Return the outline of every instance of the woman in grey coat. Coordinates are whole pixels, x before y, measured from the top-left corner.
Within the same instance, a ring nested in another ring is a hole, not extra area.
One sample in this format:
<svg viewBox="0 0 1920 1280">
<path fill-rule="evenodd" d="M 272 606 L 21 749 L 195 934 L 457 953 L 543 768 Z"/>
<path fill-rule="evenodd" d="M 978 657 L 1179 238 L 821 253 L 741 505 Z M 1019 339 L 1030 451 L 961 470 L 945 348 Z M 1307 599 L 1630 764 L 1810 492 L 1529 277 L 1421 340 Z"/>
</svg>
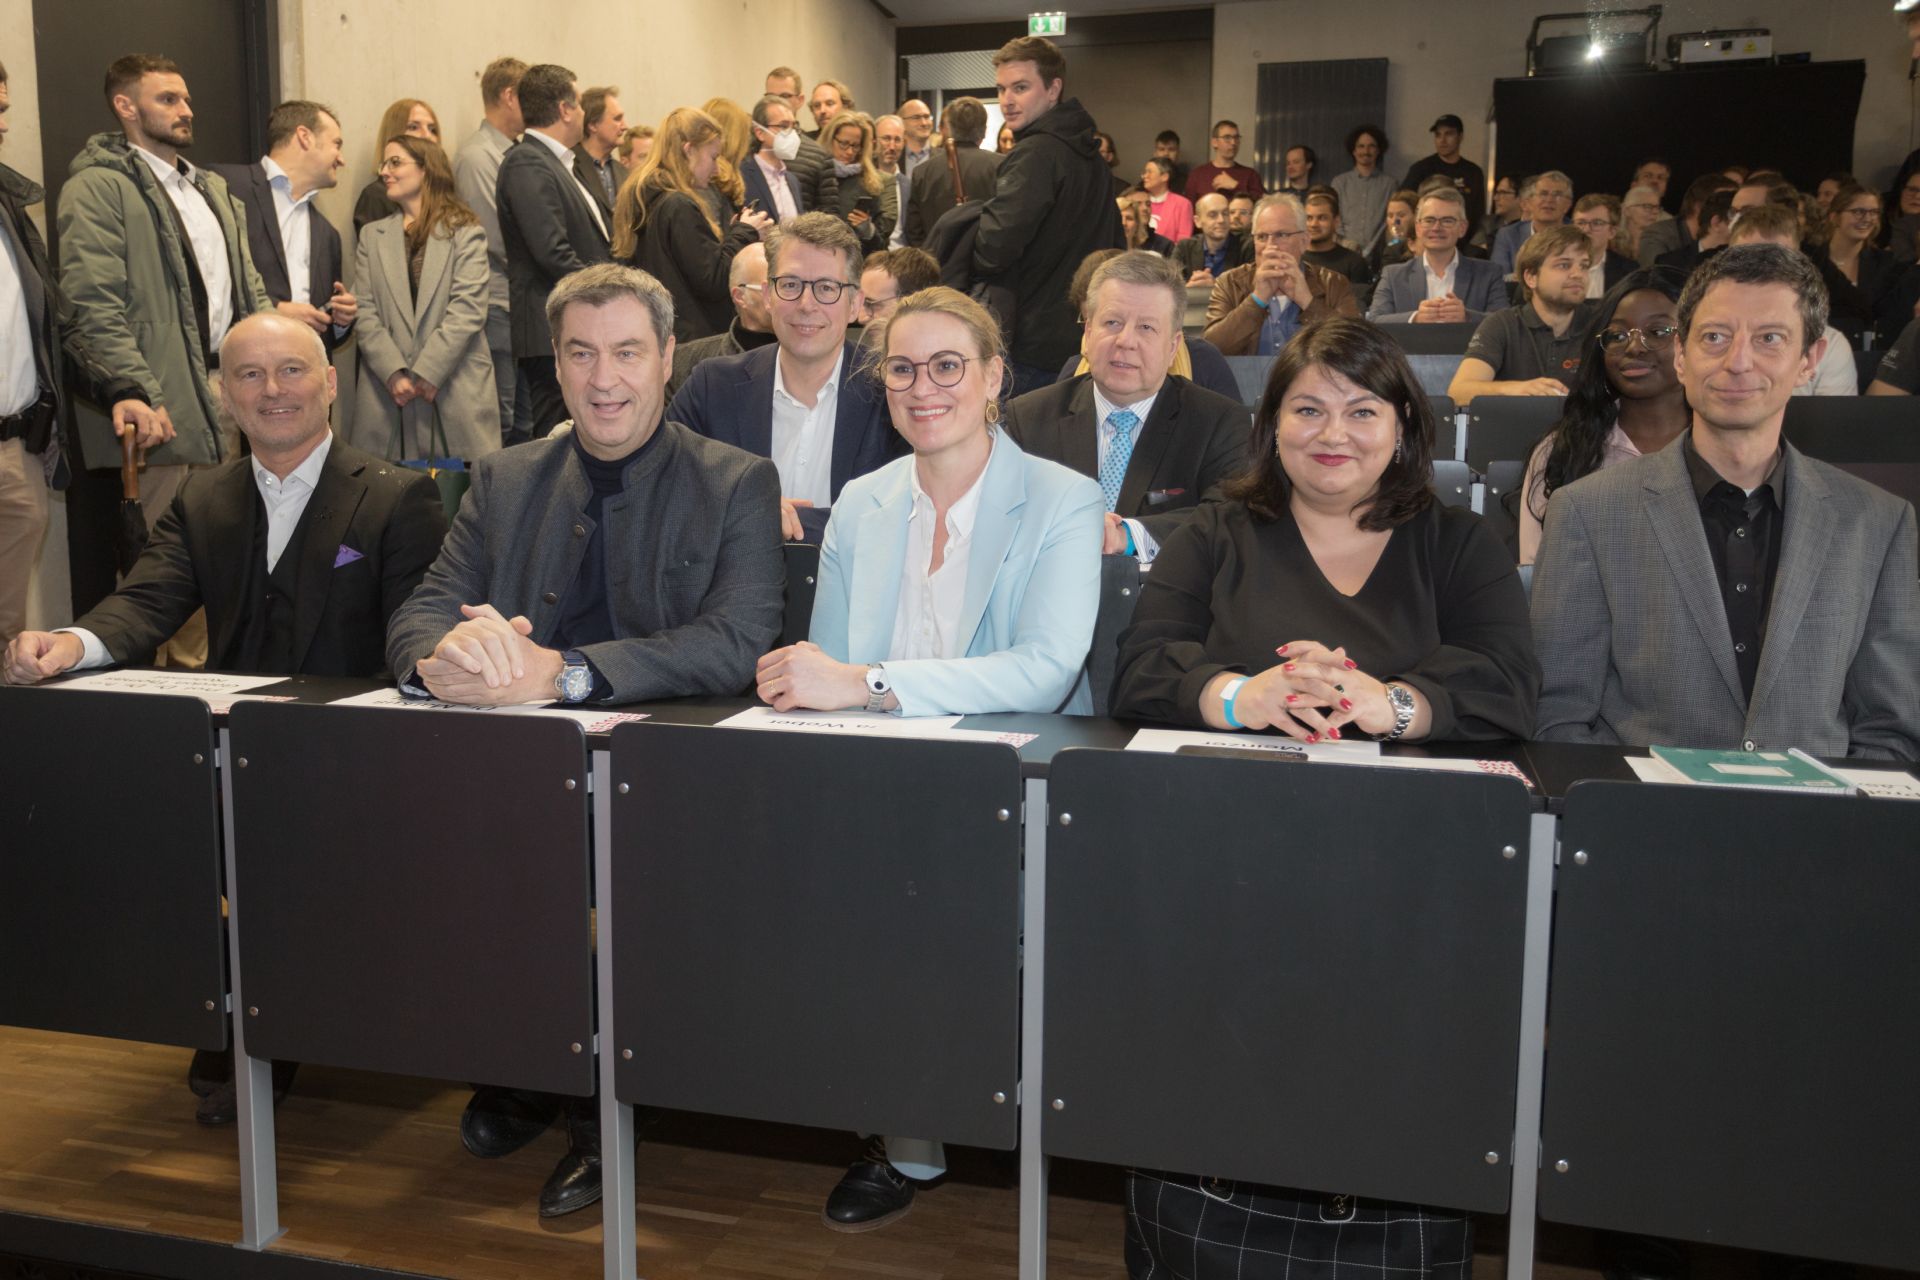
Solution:
<svg viewBox="0 0 1920 1280">
<path fill-rule="evenodd" d="M 486 333 L 489 281 L 486 235 L 473 212 L 458 199 L 445 151 L 431 141 L 399 134 L 386 142 L 379 171 L 387 192 L 402 212 L 366 225 L 358 242 L 355 276 L 359 299 L 359 370 L 352 443 L 369 452 L 392 459 L 445 455 L 473 460 L 501 448 L 499 405 Z M 435 440 L 436 421 L 445 439 L 444 452 Z"/>
</svg>

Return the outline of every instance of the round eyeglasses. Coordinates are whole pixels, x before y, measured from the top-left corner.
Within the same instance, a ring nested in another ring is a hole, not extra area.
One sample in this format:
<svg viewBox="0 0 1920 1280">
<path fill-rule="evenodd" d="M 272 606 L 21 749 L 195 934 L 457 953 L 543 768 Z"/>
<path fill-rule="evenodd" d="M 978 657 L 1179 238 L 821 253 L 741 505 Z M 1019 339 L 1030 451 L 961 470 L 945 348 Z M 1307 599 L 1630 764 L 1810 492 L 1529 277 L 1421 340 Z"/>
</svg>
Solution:
<svg viewBox="0 0 1920 1280">
<path fill-rule="evenodd" d="M 822 278 L 810 280 L 792 276 L 773 277 L 769 282 L 778 298 L 788 302 L 798 301 L 810 287 L 815 300 L 823 305 L 832 305 L 840 300 L 842 293 L 853 286 L 843 281 Z"/>
<path fill-rule="evenodd" d="M 891 357 L 882 362 L 881 368 L 883 383 L 889 391 L 904 392 L 911 390 L 915 383 L 918 371 L 924 368 L 932 385 L 941 388 L 950 388 L 957 385 L 964 377 L 970 359 L 950 350 L 934 353 L 927 361 L 916 362 L 903 357 Z"/>
<path fill-rule="evenodd" d="M 1645 329 L 1635 328 L 1608 328 L 1601 331 L 1598 336 L 1599 343 L 1605 350 L 1624 347 L 1637 337 L 1645 348 L 1656 349 L 1670 345 L 1678 331 L 1676 325 L 1664 324 Z"/>
</svg>

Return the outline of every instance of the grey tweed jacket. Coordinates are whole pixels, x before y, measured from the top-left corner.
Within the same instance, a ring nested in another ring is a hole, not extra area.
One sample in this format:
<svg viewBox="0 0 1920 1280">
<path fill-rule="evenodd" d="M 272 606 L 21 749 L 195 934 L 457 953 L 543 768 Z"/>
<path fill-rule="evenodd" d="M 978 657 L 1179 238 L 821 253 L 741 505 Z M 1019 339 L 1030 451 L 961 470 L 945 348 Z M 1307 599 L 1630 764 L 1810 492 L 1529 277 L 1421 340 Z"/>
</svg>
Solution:
<svg viewBox="0 0 1920 1280">
<path fill-rule="evenodd" d="M 757 658 L 771 647 L 781 629 L 785 577 L 780 524 L 778 475 L 771 461 L 705 438 L 668 420 L 626 472 L 624 490 L 603 503 L 608 602 L 617 639 L 581 649 L 610 685 L 609 704 L 698 694 L 734 695 L 752 685 Z M 592 487 L 566 432 L 482 458 L 440 554 L 416 592 L 393 615 L 386 640 L 390 665 L 402 685 L 461 617 L 460 604 L 490 602 L 505 616 L 524 615 L 533 623 L 532 641 L 551 648 L 568 589 L 577 575 L 593 525 L 585 514 Z"/>
<path fill-rule="evenodd" d="M 1784 462 L 1784 536 L 1752 699 L 1744 697 L 1720 592 L 1683 452 L 1684 436 L 1656 454 L 1592 474 L 1552 495 L 1534 575 L 1530 612 L 1543 675 L 1536 734 L 1541 740 L 1756 750 L 1794 747 L 1829 757 L 1920 758 L 1920 591 L 1915 510 L 1910 503 L 1786 446 Z"/>
</svg>

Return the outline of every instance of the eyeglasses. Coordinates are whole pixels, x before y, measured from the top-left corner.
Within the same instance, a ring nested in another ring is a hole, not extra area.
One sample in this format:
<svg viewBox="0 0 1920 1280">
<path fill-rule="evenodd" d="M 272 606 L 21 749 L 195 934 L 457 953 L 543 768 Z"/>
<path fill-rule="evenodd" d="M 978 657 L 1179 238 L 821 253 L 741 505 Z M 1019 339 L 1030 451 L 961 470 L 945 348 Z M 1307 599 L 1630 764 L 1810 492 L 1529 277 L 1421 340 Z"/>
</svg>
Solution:
<svg viewBox="0 0 1920 1280">
<path fill-rule="evenodd" d="M 941 388 L 950 388 L 957 385 L 964 377 L 970 359 L 950 350 L 934 353 L 927 361 L 916 362 L 903 357 L 890 357 L 882 363 L 883 382 L 887 389 L 896 392 L 905 392 L 911 390 L 916 380 L 918 371 L 924 368 L 932 385 Z"/>
<path fill-rule="evenodd" d="M 1646 349 L 1657 349 L 1670 345 L 1678 331 L 1676 325 L 1664 324 L 1645 329 L 1635 328 L 1606 328 L 1599 333 L 1598 340 L 1603 349 L 1611 349 L 1624 347 L 1637 337 Z"/>
<path fill-rule="evenodd" d="M 1611 229 L 1614 224 L 1611 219 L 1575 219 L 1574 224 L 1578 229 L 1589 233 Z"/>
<path fill-rule="evenodd" d="M 1494 191 L 1494 195 L 1513 196 L 1516 194 L 1515 189 L 1509 186 L 1497 186 Z"/>
<path fill-rule="evenodd" d="M 1463 224 L 1464 219 L 1452 216 L 1442 217 L 1425 216 L 1417 219 L 1416 225 L 1423 229 L 1434 229 L 1451 230 Z"/>
<path fill-rule="evenodd" d="M 1838 211 L 1840 215 L 1858 218 L 1873 218 L 1878 216 L 1880 211 L 1877 205 L 1871 206 L 1859 207 Z"/>
<path fill-rule="evenodd" d="M 1538 201 L 1568 201 L 1572 199 L 1571 191 L 1545 189 L 1535 189 L 1534 199 Z"/>
<path fill-rule="evenodd" d="M 1276 243 L 1307 236 L 1304 229 L 1295 231 L 1254 233 L 1251 240 L 1256 244 Z"/>
<path fill-rule="evenodd" d="M 792 276 L 773 277 L 770 282 L 778 299 L 789 302 L 798 301 L 810 287 L 814 298 L 821 305 L 833 305 L 839 301 L 843 292 L 853 286 L 846 282 L 829 279 L 816 279 L 810 280 Z"/>
<path fill-rule="evenodd" d="M 869 294 L 863 294 L 861 305 L 862 313 L 871 316 L 882 316 L 900 299 L 898 294 L 885 297 L 879 297 Z"/>
<path fill-rule="evenodd" d="M 389 157 L 382 160 L 378 167 L 380 172 L 395 171 L 413 166 L 414 162 L 409 158 Z"/>
</svg>

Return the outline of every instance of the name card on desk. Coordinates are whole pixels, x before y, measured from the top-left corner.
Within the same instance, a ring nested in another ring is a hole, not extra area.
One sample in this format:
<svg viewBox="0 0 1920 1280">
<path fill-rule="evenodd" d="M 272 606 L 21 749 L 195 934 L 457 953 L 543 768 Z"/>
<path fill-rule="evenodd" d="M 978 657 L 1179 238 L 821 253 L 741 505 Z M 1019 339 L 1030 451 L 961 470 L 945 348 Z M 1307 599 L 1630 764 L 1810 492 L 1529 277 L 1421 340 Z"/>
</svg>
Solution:
<svg viewBox="0 0 1920 1280">
<path fill-rule="evenodd" d="M 450 703 L 434 699 L 409 697 L 395 688 L 383 688 L 332 702 L 330 706 L 361 707 L 419 711 L 465 712 L 501 715 L 530 715 L 571 720 L 582 725 L 587 733 L 609 733 L 616 725 L 648 720 L 648 713 L 537 704 L 505 706 L 471 706 Z"/>
<path fill-rule="evenodd" d="M 49 687 L 87 691 L 190 696 L 201 698 L 215 715 L 227 713 L 234 702 L 245 700 L 294 701 L 292 694 L 279 696 L 250 694 L 247 690 L 283 682 L 286 677 L 275 675 L 241 675 L 165 669 L 125 669 L 82 674 L 64 679 Z"/>
<path fill-rule="evenodd" d="M 1182 747 L 1197 746 L 1296 757 L 1311 762 L 1336 763 L 1363 766 L 1453 772 L 1510 777 L 1532 788 L 1533 784 L 1517 766 L 1506 760 L 1446 758 L 1426 756 L 1384 754 L 1376 741 L 1306 743 L 1277 736 L 1179 730 L 1140 729 L 1125 749 L 1166 753 L 1178 752 Z"/>
<path fill-rule="evenodd" d="M 860 711 L 823 712 L 810 710 L 781 712 L 766 706 L 755 706 L 717 723 L 716 727 L 807 733 L 1005 743 L 1017 748 L 1035 739 L 1036 734 L 955 729 L 961 716 L 906 717 Z"/>
</svg>

